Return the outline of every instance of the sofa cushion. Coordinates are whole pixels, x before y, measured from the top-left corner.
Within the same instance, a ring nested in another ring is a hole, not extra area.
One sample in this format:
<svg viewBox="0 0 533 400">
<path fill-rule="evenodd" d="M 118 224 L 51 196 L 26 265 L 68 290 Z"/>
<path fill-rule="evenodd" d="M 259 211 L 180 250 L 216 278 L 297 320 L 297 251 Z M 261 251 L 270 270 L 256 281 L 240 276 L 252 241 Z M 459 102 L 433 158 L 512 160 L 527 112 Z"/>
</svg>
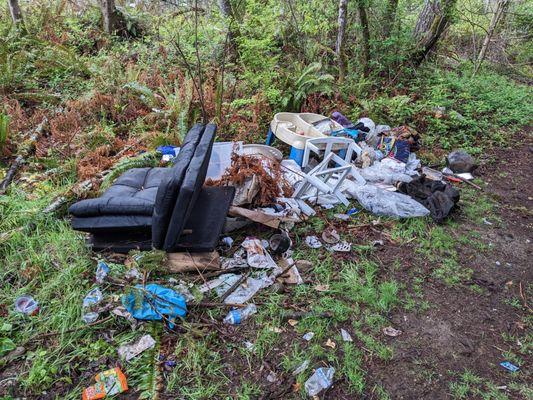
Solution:
<svg viewBox="0 0 533 400">
<path fill-rule="evenodd" d="M 103 215 L 105 216 L 81 217 L 74 217 L 71 222 L 73 229 L 93 233 L 101 233 L 110 234 L 116 232 L 118 233 L 131 231 L 132 232 L 151 232 L 152 217 L 144 215 Z"/>
<path fill-rule="evenodd" d="M 196 124 L 189 131 L 185 138 L 175 163 L 171 170 L 172 172 L 163 179 L 158 188 L 153 212 L 152 237 L 153 246 L 159 249 L 163 247 L 172 212 L 180 191 L 182 183 L 188 167 L 193 156 L 197 145 L 204 130 L 204 125 Z"/>
<path fill-rule="evenodd" d="M 135 168 L 127 171 L 116 180 L 110 188 L 108 188 L 102 196 L 98 198 L 82 200 L 74 204 L 69 208 L 69 212 L 76 217 L 90 217 L 106 215 L 139 215 L 152 216 L 158 188 L 163 178 L 172 172 L 169 168 Z"/>
<path fill-rule="evenodd" d="M 163 249 L 166 251 L 173 251 L 176 247 L 186 223 L 199 195 L 205 179 L 212 149 L 216 133 L 216 125 L 212 124 L 208 124 L 196 147 L 182 183 L 173 209 L 165 239 Z"/>
</svg>

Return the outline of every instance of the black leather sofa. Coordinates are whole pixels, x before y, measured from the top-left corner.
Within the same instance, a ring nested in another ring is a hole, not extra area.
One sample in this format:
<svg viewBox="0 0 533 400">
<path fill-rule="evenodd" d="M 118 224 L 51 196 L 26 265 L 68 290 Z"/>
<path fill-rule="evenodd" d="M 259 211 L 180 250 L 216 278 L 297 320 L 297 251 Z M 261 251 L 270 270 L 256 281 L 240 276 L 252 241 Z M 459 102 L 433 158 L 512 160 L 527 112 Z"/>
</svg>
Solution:
<svg viewBox="0 0 533 400">
<path fill-rule="evenodd" d="M 125 252 L 137 248 L 144 250 L 153 248 L 162 249 L 168 252 L 179 251 L 201 252 L 213 250 L 217 243 L 235 192 L 234 187 L 203 187 L 216 133 L 216 125 L 210 124 L 206 125 L 196 124 L 187 134 L 173 167 L 169 168 L 134 168 L 121 175 L 101 197 L 79 201 L 69 208 L 69 212 L 73 217 L 71 222 L 73 229 L 91 233 L 89 243 L 95 251 L 107 249 L 119 252 Z"/>
</svg>

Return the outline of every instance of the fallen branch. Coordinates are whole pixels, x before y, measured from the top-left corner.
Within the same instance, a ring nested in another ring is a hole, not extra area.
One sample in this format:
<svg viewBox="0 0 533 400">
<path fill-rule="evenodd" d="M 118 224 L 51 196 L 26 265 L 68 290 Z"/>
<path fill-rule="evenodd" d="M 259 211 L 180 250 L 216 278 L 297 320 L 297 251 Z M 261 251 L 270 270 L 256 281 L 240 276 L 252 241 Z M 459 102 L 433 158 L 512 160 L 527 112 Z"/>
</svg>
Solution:
<svg viewBox="0 0 533 400">
<path fill-rule="evenodd" d="M 222 302 L 238 288 L 248 277 L 250 273 L 251 272 L 247 272 L 237 281 L 221 296 L 220 301 Z"/>
<path fill-rule="evenodd" d="M 24 158 L 20 155 L 18 155 L 15 160 L 10 167 L 5 177 L 0 183 L 0 195 L 3 195 L 13 180 L 20 166 L 25 162 Z"/>
<path fill-rule="evenodd" d="M 466 179 L 459 176 L 455 174 L 450 174 L 444 173 L 444 176 L 448 177 L 452 177 L 458 179 L 479 190 L 483 190 L 481 187 Z"/>
</svg>

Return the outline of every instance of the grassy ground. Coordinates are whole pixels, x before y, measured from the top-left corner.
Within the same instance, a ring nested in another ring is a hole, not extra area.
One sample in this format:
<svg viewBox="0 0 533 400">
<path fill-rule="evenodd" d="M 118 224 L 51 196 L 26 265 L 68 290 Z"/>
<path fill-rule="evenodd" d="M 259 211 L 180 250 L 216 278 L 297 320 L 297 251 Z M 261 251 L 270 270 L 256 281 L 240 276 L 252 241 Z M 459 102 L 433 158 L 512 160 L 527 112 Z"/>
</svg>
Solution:
<svg viewBox="0 0 533 400">
<path fill-rule="evenodd" d="M 7 398 L 26 396 L 42 398 L 78 398 L 83 387 L 90 385 L 96 372 L 119 364 L 116 348 L 148 332 L 157 338 L 157 346 L 123 366 L 133 397 L 202 399 L 215 398 L 305 398 L 303 383 L 318 366 L 335 366 L 335 384 L 326 394 L 326 398 L 353 398 L 360 395 L 378 399 L 397 398 L 393 387 L 378 378 L 381 371 L 397 363 L 397 343 L 407 332 L 396 338 L 384 336 L 383 327 L 398 325 L 398 315 L 429 316 L 437 306 L 427 288 L 436 285 L 442 288 L 439 297 L 457 290 L 465 296 L 487 296 L 487 288 L 474 279 L 474 265 L 463 257 L 465 246 L 473 252 L 491 252 L 480 231 L 487 219 L 496 224 L 506 224 L 495 212 L 495 200 L 470 188 L 462 188 L 461 212 L 443 226 L 437 226 L 428 219 L 396 220 L 375 217 L 363 211 L 347 222 L 336 220 L 331 210 L 296 227 L 293 233 L 295 259 L 309 261 L 313 267 L 301 271 L 306 284 L 274 291 L 266 289 L 255 298 L 260 312 L 240 327 L 228 327 L 219 323 L 225 312 L 218 309 L 194 310 L 178 333 L 168 333 L 157 323 L 143 325 L 134 329 L 123 319 L 117 317 L 88 328 L 81 320 L 81 301 L 93 285 L 96 255 L 85 250 L 83 236 L 69 229 L 68 221 L 40 212 L 69 180 L 33 178 L 25 187 L 14 186 L 0 201 L 2 238 L 0 244 L 2 259 L 0 302 L 3 319 L 0 332 L 2 356 L 17 346 L 24 346 L 24 354 L 11 361 L 4 358 L 0 362 L 0 392 Z M 532 395 L 526 370 L 507 375 L 505 387 L 490 374 L 457 366 L 444 375 L 431 358 L 414 360 L 412 373 L 425 384 L 446 381 L 448 395 L 453 398 L 484 398 L 491 399 L 526 398 Z M 323 249 L 311 250 L 302 243 L 306 235 L 321 233 L 326 226 L 336 227 L 345 239 L 355 243 L 350 255 L 331 254 Z M 531 335 L 501 333 L 504 343 L 511 343 L 512 350 L 503 351 L 501 357 L 523 366 L 531 356 Z M 15 313 L 12 306 L 15 298 L 23 294 L 32 294 L 41 304 L 40 314 L 31 318 Z M 106 302 L 117 303 L 124 289 L 103 284 Z M 525 316 L 525 307 L 519 297 L 504 298 L 505 305 Z M 127 268 L 122 263 L 112 264 L 112 276 L 122 277 Z M 307 359 L 310 367 L 295 377 L 291 372 Z M 340 328 L 349 332 L 354 342 L 343 342 Z M 161 358 L 178 362 L 175 368 L 164 367 Z M 310 313 L 301 318 L 288 318 L 293 311 Z M 315 335 L 309 342 L 301 339 L 308 331 Z M 377 239 L 385 241 L 383 245 L 372 245 Z M 526 283 L 524 289 L 530 295 L 531 287 Z M 258 233 L 268 238 L 269 231 Z M 160 272 L 150 278 L 164 277 Z M 244 342 L 254 344 L 250 350 Z M 272 382 L 265 379 L 271 372 Z M 32 176 L 31 168 L 25 175 Z"/>
</svg>

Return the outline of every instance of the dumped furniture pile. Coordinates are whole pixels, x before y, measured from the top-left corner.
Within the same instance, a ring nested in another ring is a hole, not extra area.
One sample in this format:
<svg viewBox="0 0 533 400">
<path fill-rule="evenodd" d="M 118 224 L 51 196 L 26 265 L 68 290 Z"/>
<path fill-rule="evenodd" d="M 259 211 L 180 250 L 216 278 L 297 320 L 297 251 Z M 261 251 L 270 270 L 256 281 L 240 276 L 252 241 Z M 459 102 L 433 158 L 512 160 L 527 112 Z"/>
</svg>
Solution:
<svg viewBox="0 0 533 400">
<path fill-rule="evenodd" d="M 457 207 L 460 192 L 449 183 L 469 181 L 476 164 L 468 154 L 459 151 L 449 155 L 446 167 L 443 172 L 422 166 L 415 153 L 421 147 L 418 133 L 406 126 L 392 128 L 363 118 L 353 123 L 337 111 L 330 118 L 310 113 L 277 113 L 270 126 L 266 145 L 237 142 L 215 143 L 216 126 L 194 125 L 180 147 L 166 146 L 159 149 L 168 167 L 134 168 L 127 171 L 99 198 L 83 200 L 70 206 L 73 228 L 89 233 L 88 241 L 94 250 L 102 251 L 108 261 L 98 263 L 95 278 L 96 285 L 83 300 L 83 321 L 88 324 L 97 323 L 105 313 L 118 318 L 126 318 L 134 327 L 145 321 L 162 321 L 169 330 L 180 331 L 179 321 L 193 315 L 199 307 L 225 308 L 222 324 L 238 325 L 258 311 L 253 297 L 262 290 L 277 285 L 301 285 L 310 263 L 293 259 L 292 228 L 318 214 L 319 208 L 330 209 L 342 204 L 347 212 L 335 214 L 338 219 L 348 220 L 362 210 L 350 206 L 350 200 L 356 200 L 362 208 L 378 216 L 405 218 L 430 216 L 440 223 Z M 306 236 L 305 246 L 316 249 L 323 247 L 331 253 L 350 254 L 353 246 L 331 227 L 327 227 L 320 236 Z M 322 384 L 314 374 L 305 386 L 308 393 L 314 395 L 331 384 L 334 368 L 323 370 Z M 140 341 L 118 350 L 127 361 L 154 344 L 153 337 L 143 337 Z M 117 253 L 129 253 L 126 259 L 118 256 L 129 268 L 126 274 L 119 275 L 109 260 L 117 259 Z M 291 147 L 289 158 L 284 159 L 282 151 L 270 146 L 276 138 Z M 106 291 L 117 285 L 124 288 L 119 302 L 109 300 Z M 96 398 L 89 393 L 106 391 L 97 375 L 97 384 L 84 394 L 85 398 Z M 269 240 L 262 240 L 250 234 L 258 230 L 270 230 Z M 162 272 L 178 277 L 153 280 L 154 272 Z M 125 380 L 121 371 L 105 371 L 113 379 Z M 231 236 L 245 238 L 238 243 Z"/>
</svg>

